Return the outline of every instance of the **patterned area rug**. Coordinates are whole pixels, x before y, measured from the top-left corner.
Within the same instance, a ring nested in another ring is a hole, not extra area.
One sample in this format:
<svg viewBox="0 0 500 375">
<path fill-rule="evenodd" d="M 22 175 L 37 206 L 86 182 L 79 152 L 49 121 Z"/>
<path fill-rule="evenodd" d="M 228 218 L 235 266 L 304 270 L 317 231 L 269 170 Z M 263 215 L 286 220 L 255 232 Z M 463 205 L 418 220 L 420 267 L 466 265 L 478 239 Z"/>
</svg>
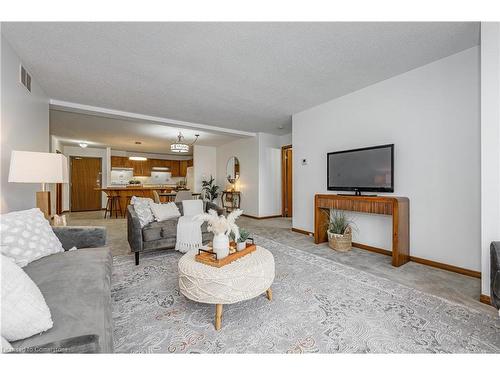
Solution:
<svg viewBox="0 0 500 375">
<path fill-rule="evenodd" d="M 273 301 L 269 302 L 264 295 L 248 301 L 224 306 L 222 330 L 216 332 L 213 325 L 215 306 L 191 302 L 178 292 L 177 264 L 181 254 L 174 251 L 148 254 L 141 258 L 141 264 L 135 267 L 132 256 L 118 256 L 114 258 L 113 287 L 112 291 L 115 344 L 115 352 L 170 353 L 358 353 L 390 353 L 394 352 L 413 353 L 444 353 L 487 352 L 500 353 L 500 320 L 463 306 L 369 274 L 321 257 L 256 236 L 256 242 L 273 253 L 276 265 L 276 276 L 273 286 Z"/>
</svg>

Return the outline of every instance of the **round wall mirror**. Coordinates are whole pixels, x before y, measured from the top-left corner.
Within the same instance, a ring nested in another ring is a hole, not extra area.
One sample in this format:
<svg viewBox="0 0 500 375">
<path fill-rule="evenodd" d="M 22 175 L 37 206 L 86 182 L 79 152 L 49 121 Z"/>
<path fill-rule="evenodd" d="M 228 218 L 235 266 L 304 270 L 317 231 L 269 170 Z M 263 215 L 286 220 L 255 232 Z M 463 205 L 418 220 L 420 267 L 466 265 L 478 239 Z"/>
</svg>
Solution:
<svg viewBox="0 0 500 375">
<path fill-rule="evenodd" d="M 226 168 L 226 176 L 228 181 L 232 184 L 233 184 L 239 179 L 240 175 L 240 165 L 239 161 L 237 157 L 233 156 L 234 157 L 229 158 Z"/>
</svg>

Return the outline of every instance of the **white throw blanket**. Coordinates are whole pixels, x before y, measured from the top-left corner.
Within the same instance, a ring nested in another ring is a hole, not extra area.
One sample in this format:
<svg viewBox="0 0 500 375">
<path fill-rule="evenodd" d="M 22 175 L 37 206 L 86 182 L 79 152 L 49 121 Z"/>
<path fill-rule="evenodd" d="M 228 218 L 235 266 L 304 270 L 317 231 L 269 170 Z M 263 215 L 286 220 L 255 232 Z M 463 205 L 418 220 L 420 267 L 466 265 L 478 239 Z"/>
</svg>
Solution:
<svg viewBox="0 0 500 375">
<path fill-rule="evenodd" d="M 203 202 L 200 200 L 186 200 L 182 202 L 183 204 L 183 212 L 189 214 L 189 216 L 180 216 L 177 227 L 177 236 L 175 249 L 183 253 L 187 253 L 189 251 L 197 251 L 202 245 L 202 239 L 201 226 L 204 222 L 199 219 L 195 219 L 196 215 L 203 213 Z"/>
</svg>

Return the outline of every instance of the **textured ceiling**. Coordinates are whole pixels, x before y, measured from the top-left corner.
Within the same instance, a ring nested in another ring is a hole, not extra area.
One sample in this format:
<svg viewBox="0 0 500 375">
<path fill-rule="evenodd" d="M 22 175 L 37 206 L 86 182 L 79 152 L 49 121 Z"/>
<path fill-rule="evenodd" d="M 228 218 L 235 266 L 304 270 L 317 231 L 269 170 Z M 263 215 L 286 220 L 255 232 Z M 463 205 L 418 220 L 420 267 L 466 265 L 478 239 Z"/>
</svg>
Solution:
<svg viewBox="0 0 500 375">
<path fill-rule="evenodd" d="M 73 102 L 248 131 L 261 131 L 278 134 L 290 133 L 292 114 L 473 46 L 479 43 L 479 23 L 355 23 L 2 23 L 2 32 L 51 98 Z"/>
<path fill-rule="evenodd" d="M 189 129 L 183 129 L 145 122 L 124 120 L 55 110 L 50 110 L 50 134 L 55 136 L 61 140 L 63 144 L 76 146 L 79 142 L 85 142 L 94 147 L 110 147 L 117 150 L 170 154 L 170 145 L 176 138 L 180 130 L 183 134 L 187 143 L 191 143 L 195 138 L 195 134 L 201 135 L 195 144 L 210 146 L 217 146 L 238 139 L 237 137 Z M 135 141 L 140 141 L 142 145 L 136 145 Z"/>
</svg>

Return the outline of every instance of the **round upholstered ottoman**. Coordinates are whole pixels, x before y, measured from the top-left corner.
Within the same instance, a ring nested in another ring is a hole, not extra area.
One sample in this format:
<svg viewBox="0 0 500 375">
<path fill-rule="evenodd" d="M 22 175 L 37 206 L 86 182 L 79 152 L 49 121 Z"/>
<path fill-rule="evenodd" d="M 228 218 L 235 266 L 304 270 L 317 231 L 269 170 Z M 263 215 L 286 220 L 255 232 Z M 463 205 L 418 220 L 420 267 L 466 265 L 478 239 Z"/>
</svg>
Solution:
<svg viewBox="0 0 500 375">
<path fill-rule="evenodd" d="M 273 282 L 275 274 L 274 258 L 267 249 L 257 246 L 255 251 L 225 266 L 218 268 L 199 263 L 195 259 L 196 252 L 189 252 L 180 258 L 178 266 L 179 270 L 179 282 L 180 292 L 187 298 L 197 302 L 216 305 L 215 327 L 218 331 L 221 327 L 223 304 L 230 304 L 254 298 L 266 292 L 268 300 L 272 300 L 272 292 L 270 287 Z"/>
</svg>

